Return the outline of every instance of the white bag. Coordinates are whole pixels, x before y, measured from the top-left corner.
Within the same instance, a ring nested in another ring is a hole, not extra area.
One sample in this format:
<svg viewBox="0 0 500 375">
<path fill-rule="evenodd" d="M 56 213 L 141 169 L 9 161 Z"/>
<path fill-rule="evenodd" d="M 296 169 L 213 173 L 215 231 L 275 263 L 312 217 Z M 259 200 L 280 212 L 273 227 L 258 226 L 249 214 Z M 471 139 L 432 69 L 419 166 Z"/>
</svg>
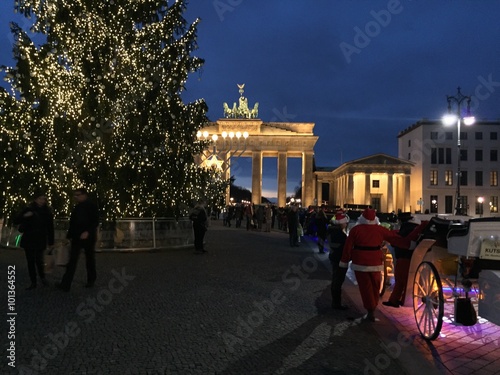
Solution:
<svg viewBox="0 0 500 375">
<path fill-rule="evenodd" d="M 58 266 L 66 266 L 69 262 L 70 250 L 71 246 L 70 243 L 65 244 L 61 243 L 54 249 L 55 255 L 55 264 Z"/>
<path fill-rule="evenodd" d="M 46 253 L 48 254 L 44 254 L 44 273 L 46 274 L 50 274 L 53 272 L 55 264 L 54 257 L 54 255 L 50 253 Z"/>
</svg>

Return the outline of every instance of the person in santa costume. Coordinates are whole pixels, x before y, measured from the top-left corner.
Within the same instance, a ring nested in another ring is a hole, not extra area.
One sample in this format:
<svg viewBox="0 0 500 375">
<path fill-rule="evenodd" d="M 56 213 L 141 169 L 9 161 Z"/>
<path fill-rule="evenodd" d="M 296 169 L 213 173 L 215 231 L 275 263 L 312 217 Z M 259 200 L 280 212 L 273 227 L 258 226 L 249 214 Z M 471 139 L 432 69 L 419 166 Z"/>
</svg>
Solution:
<svg viewBox="0 0 500 375">
<path fill-rule="evenodd" d="M 368 208 L 364 210 L 357 223 L 350 231 L 343 249 L 342 257 L 339 263 L 340 267 L 347 268 L 349 261 L 352 261 L 351 267 L 355 274 L 358 284 L 364 308 L 368 311 L 364 319 L 371 322 L 376 321 L 374 313 L 378 305 L 381 279 L 381 271 L 383 271 L 385 258 L 382 248 L 385 241 L 394 246 L 405 248 L 411 248 L 410 239 L 401 237 L 396 231 L 392 231 L 380 225 L 374 209 Z"/>
</svg>

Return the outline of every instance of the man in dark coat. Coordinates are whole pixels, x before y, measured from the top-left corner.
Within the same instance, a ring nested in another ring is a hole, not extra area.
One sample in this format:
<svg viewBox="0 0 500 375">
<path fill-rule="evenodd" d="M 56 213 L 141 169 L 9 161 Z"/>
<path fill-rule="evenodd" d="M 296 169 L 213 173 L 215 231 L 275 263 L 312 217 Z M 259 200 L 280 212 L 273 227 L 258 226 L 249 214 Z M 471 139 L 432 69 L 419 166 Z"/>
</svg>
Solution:
<svg viewBox="0 0 500 375">
<path fill-rule="evenodd" d="M 299 246 L 298 241 L 298 233 L 297 233 L 299 222 L 298 208 L 295 204 L 291 204 L 289 210 L 287 214 L 287 222 L 289 234 L 289 238 L 290 246 Z"/>
<path fill-rule="evenodd" d="M 345 310 L 349 308 L 341 303 L 342 288 L 346 275 L 348 269 L 344 267 L 339 266 L 347 236 L 347 227 L 349 222 L 349 218 L 343 211 L 339 210 L 331 220 L 331 224 L 328 228 L 328 232 L 330 236 L 329 242 L 330 252 L 329 257 L 332 267 L 332 282 L 331 286 L 332 304 L 332 308 L 338 310 Z"/>
<path fill-rule="evenodd" d="M 19 229 L 22 233 L 20 245 L 25 251 L 31 284 L 26 290 L 31 290 L 37 287 L 37 271 L 43 285 L 47 284 L 44 271 L 44 252 L 47 246 L 52 247 L 54 244 L 54 228 L 53 215 L 51 210 L 47 205 L 47 199 L 44 193 L 41 192 L 34 195 L 34 200 L 28 207 L 23 210 L 19 216 L 14 219 L 14 224 L 19 225 Z"/>
<path fill-rule="evenodd" d="M 194 238 L 195 252 L 202 254 L 207 252 L 204 248 L 204 237 L 208 227 L 208 218 L 207 214 L 205 210 L 205 201 L 199 200 L 190 215 L 190 219 L 193 224 Z"/>
<path fill-rule="evenodd" d="M 67 237 L 71 242 L 70 258 L 64 275 L 60 284 L 57 287 L 65 291 L 70 290 L 76 269 L 79 256 L 82 248 L 84 249 L 86 259 L 87 281 L 86 287 L 93 287 L 96 279 L 95 247 L 97 238 L 97 231 L 99 223 L 99 215 L 97 206 L 88 199 L 88 191 L 82 187 L 74 191 L 74 198 L 76 202 L 71 214 Z"/>
</svg>

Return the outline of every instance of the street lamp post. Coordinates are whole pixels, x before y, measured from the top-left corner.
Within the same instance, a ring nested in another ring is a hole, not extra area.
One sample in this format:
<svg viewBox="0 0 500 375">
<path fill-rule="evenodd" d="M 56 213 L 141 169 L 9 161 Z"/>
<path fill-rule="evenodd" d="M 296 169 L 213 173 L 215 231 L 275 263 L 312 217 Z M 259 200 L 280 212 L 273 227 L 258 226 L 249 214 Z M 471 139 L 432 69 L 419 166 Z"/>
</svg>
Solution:
<svg viewBox="0 0 500 375">
<path fill-rule="evenodd" d="M 447 96 L 448 108 L 448 114 L 443 117 L 443 123 L 446 125 L 452 125 L 457 124 L 457 181 L 456 196 L 455 215 L 463 215 L 464 211 L 462 205 L 462 201 L 460 193 L 461 177 L 461 167 L 460 163 L 461 159 L 461 136 L 460 131 L 462 119 L 464 124 L 468 126 L 473 124 L 475 122 L 475 118 L 471 115 L 470 108 L 471 96 L 466 96 L 461 93 L 460 87 L 457 87 L 457 96 Z M 461 106 L 463 102 L 467 102 L 467 108 L 464 116 L 462 116 Z M 452 105 L 453 101 L 457 106 L 457 111 L 456 115 L 452 113 Z"/>
</svg>

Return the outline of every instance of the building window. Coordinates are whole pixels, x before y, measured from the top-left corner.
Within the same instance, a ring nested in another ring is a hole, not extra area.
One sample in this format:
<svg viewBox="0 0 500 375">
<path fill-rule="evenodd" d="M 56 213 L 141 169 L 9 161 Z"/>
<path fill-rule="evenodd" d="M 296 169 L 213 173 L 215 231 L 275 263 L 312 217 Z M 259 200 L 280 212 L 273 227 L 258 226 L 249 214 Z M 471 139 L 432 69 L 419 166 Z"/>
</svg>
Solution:
<svg viewBox="0 0 500 375">
<path fill-rule="evenodd" d="M 497 140 L 497 132 L 490 132 L 490 140 Z"/>
<path fill-rule="evenodd" d="M 475 196 L 475 214 L 478 215 L 482 215 L 484 212 L 484 197 Z M 480 199 L 481 197 L 482 201 L 481 203 Z"/>
<path fill-rule="evenodd" d="M 465 150 L 461 149 L 460 152 L 460 160 L 463 161 L 467 161 L 468 157 L 468 155 L 467 150 Z"/>
<path fill-rule="evenodd" d="M 430 213 L 438 213 L 438 196 L 436 195 L 431 195 L 430 198 Z"/>
<path fill-rule="evenodd" d="M 475 139 L 478 140 L 482 140 L 483 138 L 483 133 L 481 132 L 475 132 Z"/>
<path fill-rule="evenodd" d="M 380 180 L 373 180 L 372 183 L 372 188 L 379 188 L 380 186 Z"/>
<path fill-rule="evenodd" d="M 475 174 L 475 186 L 483 186 L 483 172 L 481 171 L 476 171 Z"/>
<path fill-rule="evenodd" d="M 498 175 L 497 171 L 491 171 L 490 174 L 490 186 L 498 186 Z"/>
<path fill-rule="evenodd" d="M 446 170 L 445 173 L 445 185 L 448 186 L 452 186 L 453 184 L 453 171 L 449 170 Z"/>
<path fill-rule="evenodd" d="M 462 140 L 466 140 L 468 139 L 467 134 L 467 132 L 460 132 L 460 139 Z"/>
<path fill-rule="evenodd" d="M 438 148 L 438 163 L 440 164 L 444 164 L 444 149 L 442 148 Z"/>
<path fill-rule="evenodd" d="M 467 171 L 461 171 L 460 180 L 460 185 L 463 186 L 467 186 L 468 178 Z"/>
<path fill-rule="evenodd" d="M 445 149 L 446 155 L 446 164 L 451 164 L 451 148 L 447 148 Z"/>
<path fill-rule="evenodd" d="M 411 147 L 411 140 L 408 140 L 408 147 Z"/>
<path fill-rule="evenodd" d="M 451 157 L 452 149 L 450 148 L 431 148 L 431 164 L 451 164 L 452 162 Z"/>
<path fill-rule="evenodd" d="M 483 161 L 483 150 L 477 149 L 475 151 L 475 161 Z"/>
<path fill-rule="evenodd" d="M 381 198 L 379 197 L 372 197 L 371 200 L 371 205 L 375 210 L 380 211 L 381 209 Z"/>
<path fill-rule="evenodd" d="M 438 171 L 436 170 L 431 170 L 430 173 L 430 185 L 438 185 Z"/>
<path fill-rule="evenodd" d="M 430 135 L 431 140 L 437 140 L 438 138 L 438 132 L 431 132 Z"/>
<path fill-rule="evenodd" d="M 498 150 L 494 149 L 492 150 L 490 150 L 490 161 L 498 161 Z"/>
<path fill-rule="evenodd" d="M 459 214 L 467 215 L 468 213 L 469 206 L 468 203 L 468 198 L 469 197 L 461 195 L 463 196 L 460 196 L 459 209 Z"/>
<path fill-rule="evenodd" d="M 445 213 L 448 214 L 452 214 L 453 212 L 453 196 L 445 196 Z"/>
<path fill-rule="evenodd" d="M 493 213 L 498 213 L 498 196 L 492 196 L 491 195 L 489 204 L 490 208 L 490 212 Z"/>
<path fill-rule="evenodd" d="M 453 133 L 451 132 L 445 132 L 445 139 L 448 140 L 452 140 L 453 138 Z"/>
</svg>

